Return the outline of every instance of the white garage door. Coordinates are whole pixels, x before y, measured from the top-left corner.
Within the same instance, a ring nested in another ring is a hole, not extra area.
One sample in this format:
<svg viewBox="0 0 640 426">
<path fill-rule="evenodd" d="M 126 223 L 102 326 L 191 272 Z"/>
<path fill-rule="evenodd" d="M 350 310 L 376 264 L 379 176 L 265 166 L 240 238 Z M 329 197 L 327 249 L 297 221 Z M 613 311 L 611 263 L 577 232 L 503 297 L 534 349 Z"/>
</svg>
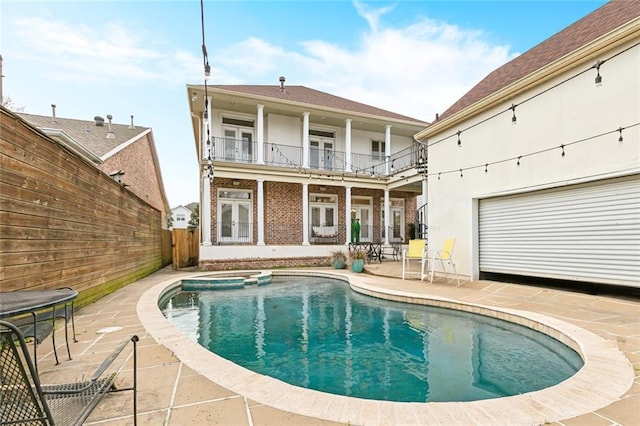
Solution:
<svg viewBox="0 0 640 426">
<path fill-rule="evenodd" d="M 481 272 L 488 272 L 622 285 L 640 287 L 640 174 L 621 179 L 611 179 L 589 184 L 571 186 L 510 196 L 485 199 L 479 201 L 479 264 Z"/>
</svg>

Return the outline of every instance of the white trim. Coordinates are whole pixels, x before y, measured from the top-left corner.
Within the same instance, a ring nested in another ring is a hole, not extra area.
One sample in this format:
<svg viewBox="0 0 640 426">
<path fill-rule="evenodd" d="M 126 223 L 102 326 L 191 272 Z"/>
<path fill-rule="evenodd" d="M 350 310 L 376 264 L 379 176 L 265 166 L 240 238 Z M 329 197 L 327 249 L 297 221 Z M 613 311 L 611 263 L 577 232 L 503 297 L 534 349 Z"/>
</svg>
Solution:
<svg viewBox="0 0 640 426">
<path fill-rule="evenodd" d="M 139 134 L 117 146 L 111 150 L 101 156 L 102 161 L 104 161 L 132 144 L 151 132 L 150 127 Z"/>
</svg>

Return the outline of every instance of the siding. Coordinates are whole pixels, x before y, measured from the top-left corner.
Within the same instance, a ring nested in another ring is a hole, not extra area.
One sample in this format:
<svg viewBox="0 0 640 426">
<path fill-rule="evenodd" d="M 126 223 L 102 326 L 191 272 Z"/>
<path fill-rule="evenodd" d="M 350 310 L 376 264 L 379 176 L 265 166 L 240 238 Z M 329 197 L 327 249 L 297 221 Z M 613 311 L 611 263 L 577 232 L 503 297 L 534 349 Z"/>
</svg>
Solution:
<svg viewBox="0 0 640 426">
<path fill-rule="evenodd" d="M 170 240 L 163 235 L 161 212 L 114 181 L 98 169 L 39 132 L 6 109 L 0 109 L 0 290 L 5 291 L 24 289 L 51 289 L 61 287 L 71 287 L 80 292 L 79 305 L 84 304 L 153 272 L 170 262 Z"/>
</svg>

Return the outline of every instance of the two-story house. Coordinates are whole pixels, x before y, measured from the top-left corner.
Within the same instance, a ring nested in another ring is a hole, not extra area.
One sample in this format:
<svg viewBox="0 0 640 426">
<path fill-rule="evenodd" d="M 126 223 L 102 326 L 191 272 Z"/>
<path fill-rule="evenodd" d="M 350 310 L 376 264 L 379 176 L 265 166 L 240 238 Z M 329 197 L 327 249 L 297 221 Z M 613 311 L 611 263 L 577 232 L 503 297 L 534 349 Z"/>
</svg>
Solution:
<svg viewBox="0 0 640 426">
<path fill-rule="evenodd" d="M 422 174 L 426 169 L 426 153 L 414 139 L 414 135 L 427 126 L 426 122 L 302 86 L 288 86 L 284 77 L 280 77 L 278 85 L 188 85 L 187 89 L 197 154 L 201 169 L 201 230 L 200 267 L 204 269 L 257 268 L 264 267 L 326 265 L 328 253 L 349 243 L 353 238 L 387 245 L 409 240 L 409 224 L 415 222 L 417 196 L 426 200 L 426 185 Z M 352 235 L 355 222 L 359 222 L 359 236 Z"/>
</svg>

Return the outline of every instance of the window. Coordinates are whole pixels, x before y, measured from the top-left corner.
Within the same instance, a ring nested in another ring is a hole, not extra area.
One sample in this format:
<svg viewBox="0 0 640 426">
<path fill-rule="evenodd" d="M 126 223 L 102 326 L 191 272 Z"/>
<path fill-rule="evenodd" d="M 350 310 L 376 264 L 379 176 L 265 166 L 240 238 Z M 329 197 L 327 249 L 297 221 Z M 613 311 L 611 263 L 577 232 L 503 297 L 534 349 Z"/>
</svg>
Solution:
<svg viewBox="0 0 640 426">
<path fill-rule="evenodd" d="M 221 122 L 225 125 L 228 125 L 242 127 L 246 127 L 253 128 L 254 126 L 254 121 L 252 120 L 246 120 L 234 118 L 227 117 L 223 117 Z"/>
<path fill-rule="evenodd" d="M 177 214 L 176 219 L 176 221 L 185 221 L 186 219 L 184 214 Z"/>
<path fill-rule="evenodd" d="M 384 160 L 385 158 L 385 141 L 373 140 L 371 142 L 371 155 L 373 160 Z"/>
</svg>

